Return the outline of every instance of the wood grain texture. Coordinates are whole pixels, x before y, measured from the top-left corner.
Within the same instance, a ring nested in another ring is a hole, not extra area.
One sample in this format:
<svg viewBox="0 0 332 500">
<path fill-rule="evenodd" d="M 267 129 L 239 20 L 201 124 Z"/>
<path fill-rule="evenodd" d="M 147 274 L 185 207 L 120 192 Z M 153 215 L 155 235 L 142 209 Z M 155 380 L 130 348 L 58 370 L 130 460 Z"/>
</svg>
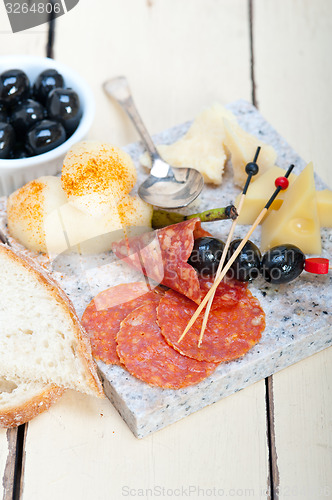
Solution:
<svg viewBox="0 0 332 500">
<path fill-rule="evenodd" d="M 16 452 L 17 436 L 18 431 L 15 427 L 14 429 L 0 429 L 0 476 L 2 480 L 0 484 L 0 492 L 2 500 L 12 500 L 13 498 L 15 475 Z"/>
<path fill-rule="evenodd" d="M 263 114 L 306 161 L 313 161 L 315 170 L 325 181 L 332 188 L 332 170 L 330 166 L 330 139 L 332 131 L 332 105 L 331 92 L 332 70 L 331 50 L 332 40 L 332 3 L 328 0 L 289 0 L 285 2 L 274 0 L 254 0 L 254 41 L 256 88 L 258 103 Z"/>
<path fill-rule="evenodd" d="M 23 500 L 47 498 L 51 500 L 66 499 L 90 499 L 121 498 L 128 495 L 129 489 L 139 497 L 139 490 L 167 491 L 175 493 L 163 495 L 173 498 L 180 495 L 175 491 L 187 490 L 191 486 L 197 489 L 191 493 L 191 498 L 199 498 L 204 490 L 224 490 L 225 494 L 244 496 L 246 492 L 256 499 L 264 498 L 267 484 L 267 456 L 264 423 L 265 418 L 264 383 L 258 383 L 220 402 L 142 440 L 136 439 L 108 401 L 102 401 L 69 392 L 46 413 L 38 417 L 29 424 L 26 448 L 25 482 Z M 143 498 L 153 498 L 146 493 Z"/>
<path fill-rule="evenodd" d="M 248 12 L 246 0 L 227 0 L 222 2 L 214 0 L 155 0 L 148 3 L 144 0 L 100 1 L 97 6 L 86 0 L 81 0 L 75 9 L 57 21 L 54 57 L 71 66 L 84 76 L 93 88 L 97 104 L 96 117 L 90 136 L 122 145 L 138 139 L 134 129 L 121 110 L 104 95 L 100 85 L 105 79 L 124 73 L 129 79 L 136 102 L 151 133 L 195 117 L 202 107 L 217 101 L 225 103 L 241 97 L 250 100 L 251 92 Z M 157 487 L 174 490 L 191 485 L 205 489 L 220 488 L 225 490 L 254 491 L 256 498 L 266 498 L 268 475 L 264 382 L 261 382 L 143 440 L 136 440 L 109 402 L 69 393 L 49 411 L 29 424 L 26 446 L 26 458 L 23 500 L 42 498 L 56 499 L 85 498 L 122 498 L 123 488 L 144 489 Z"/>
<path fill-rule="evenodd" d="M 135 101 L 150 132 L 154 133 L 191 119 L 204 107 L 218 101 L 225 103 L 242 97 L 250 100 L 251 87 L 250 80 L 249 36 L 246 0 L 192 0 L 154 0 L 150 3 L 145 0 L 122 0 L 121 5 L 115 0 L 103 0 L 94 5 L 88 0 L 80 0 L 79 5 L 65 16 L 57 20 L 55 57 L 62 62 L 69 64 L 85 77 L 92 87 L 96 98 L 97 114 L 91 132 L 91 137 L 106 140 L 121 146 L 138 139 L 136 132 L 122 110 L 104 94 L 101 85 L 106 79 L 123 74 L 129 79 Z"/>
<path fill-rule="evenodd" d="M 13 34 L 10 25 L 5 8 L 4 2 L 0 2 L 0 55 L 19 54 L 29 54 L 42 56 L 46 56 L 46 46 L 47 40 L 46 36 L 48 27 L 44 25 L 21 32 Z"/>
<path fill-rule="evenodd" d="M 332 107 L 330 95 L 330 83 L 332 75 L 332 62 L 329 54 L 332 43 L 332 4 L 327 0 L 278 2 L 274 0 L 254 0 L 254 26 L 253 32 L 255 60 L 256 94 L 260 110 L 305 160 L 313 160 L 316 172 L 332 187 L 329 146 L 332 129 L 330 118 Z M 332 402 L 329 388 L 331 375 L 332 349 L 328 349 L 273 376 L 275 442 L 279 477 L 279 487 L 275 493 L 275 499 L 299 498 L 306 500 L 332 496 L 331 432 Z"/>
<path fill-rule="evenodd" d="M 332 497 L 332 464 L 331 460 L 332 446 L 332 393 L 331 389 L 332 371 L 332 349 L 330 348 L 317 354 L 274 375 L 274 393 L 276 442 L 280 478 L 279 499 L 298 498 L 305 500 L 328 498 Z"/>
<path fill-rule="evenodd" d="M 8 446 L 7 442 L 6 429 L 0 429 L 0 499 L 2 500 L 4 495 L 4 481 L 3 481 L 6 464 L 7 457 L 8 455 Z"/>
<path fill-rule="evenodd" d="M 19 54 L 30 54 L 44 56 L 45 54 L 47 26 L 40 26 L 20 33 L 12 34 L 8 18 L 5 9 L 4 3 L 0 2 L 0 55 Z M 0 429 L 0 500 L 12 500 L 15 462 L 17 428 L 7 431 L 4 429 Z"/>
</svg>

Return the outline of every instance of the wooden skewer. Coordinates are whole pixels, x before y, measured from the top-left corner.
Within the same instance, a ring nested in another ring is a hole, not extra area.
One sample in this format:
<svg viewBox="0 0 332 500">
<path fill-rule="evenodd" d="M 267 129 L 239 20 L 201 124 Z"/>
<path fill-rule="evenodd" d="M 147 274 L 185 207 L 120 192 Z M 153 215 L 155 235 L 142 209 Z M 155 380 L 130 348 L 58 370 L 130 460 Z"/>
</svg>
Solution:
<svg viewBox="0 0 332 500">
<path fill-rule="evenodd" d="M 256 151 L 254 159 L 252 163 L 256 168 L 250 170 L 246 168 L 246 171 L 248 175 L 237 209 L 238 215 L 239 216 L 241 212 L 246 196 L 249 185 L 253 175 L 256 175 L 258 172 L 258 165 L 256 164 L 261 148 L 262 147 L 258 147 Z M 223 251 L 217 270 L 215 277 L 215 281 L 219 276 L 224 264 L 231 241 L 237 224 L 238 216 L 233 222 L 228 236 Z M 198 343 L 198 347 L 200 347 L 202 342 L 208 319 L 211 307 L 214 300 L 215 290 L 211 295 L 207 305 L 203 320 L 199 339 Z"/>
<path fill-rule="evenodd" d="M 179 338 L 178 342 L 182 341 L 188 331 L 195 322 L 199 315 L 222 280 L 243 248 L 246 243 L 249 239 L 251 235 L 265 216 L 268 210 L 282 188 L 279 185 L 256 219 L 254 223 L 245 236 L 223 269 L 218 277 L 215 281 L 211 288 L 204 298 L 192 317 L 182 334 Z M 289 176 L 295 165 L 291 165 L 287 171 L 285 175 L 286 179 Z"/>
</svg>

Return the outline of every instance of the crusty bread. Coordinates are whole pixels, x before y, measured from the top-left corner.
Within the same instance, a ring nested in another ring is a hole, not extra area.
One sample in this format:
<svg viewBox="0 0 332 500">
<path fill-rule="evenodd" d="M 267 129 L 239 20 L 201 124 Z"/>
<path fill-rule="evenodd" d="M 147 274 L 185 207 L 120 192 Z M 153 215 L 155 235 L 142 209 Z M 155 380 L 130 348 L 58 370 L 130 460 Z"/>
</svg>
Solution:
<svg viewBox="0 0 332 500">
<path fill-rule="evenodd" d="M 8 428 L 17 426 L 27 422 L 41 413 L 47 410 L 52 404 L 58 400 L 66 389 L 50 384 L 46 385 L 38 382 L 24 382 L 18 378 L 14 381 L 5 378 L 0 376 L 0 427 Z"/>
<path fill-rule="evenodd" d="M 0 251 L 0 375 L 8 380 L 14 381 L 18 379 L 28 382 L 34 381 L 44 384 L 54 384 L 61 387 L 75 389 L 84 393 L 103 396 L 102 386 L 97 374 L 96 367 L 92 358 L 90 343 L 86 333 L 82 327 L 71 303 L 65 294 L 50 277 L 30 260 L 19 256 L 1 243 Z"/>
</svg>

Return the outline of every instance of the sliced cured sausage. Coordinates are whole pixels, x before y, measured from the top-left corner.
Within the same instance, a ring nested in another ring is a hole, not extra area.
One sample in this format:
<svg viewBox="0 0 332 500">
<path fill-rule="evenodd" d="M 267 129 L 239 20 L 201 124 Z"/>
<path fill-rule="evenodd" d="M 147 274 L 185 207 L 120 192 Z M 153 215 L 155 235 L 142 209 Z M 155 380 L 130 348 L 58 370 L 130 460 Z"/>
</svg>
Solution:
<svg viewBox="0 0 332 500">
<path fill-rule="evenodd" d="M 204 310 L 181 342 L 177 342 L 197 307 L 193 302 L 170 289 L 160 301 L 158 308 L 158 317 L 157 321 L 167 342 L 182 354 L 198 360 L 203 360 L 211 362 L 222 362 L 231 360 L 241 357 L 258 342 L 265 327 L 265 315 L 257 299 L 253 297 L 249 290 L 245 290 L 239 301 L 235 304 L 227 306 L 218 300 L 213 302 L 210 313 L 202 344 L 198 348 L 198 343 Z"/>
<path fill-rule="evenodd" d="M 163 291 L 159 288 L 149 290 L 145 282 L 134 282 L 136 283 L 123 284 L 110 288 L 98 294 L 88 305 L 83 314 L 81 322 L 86 330 L 90 337 L 92 348 L 92 352 L 94 357 L 108 364 L 121 364 L 116 351 L 116 336 L 120 328 L 120 323 L 131 311 L 147 302 L 153 302 L 157 304 Z"/>
<path fill-rule="evenodd" d="M 196 271 L 191 265 L 187 263 L 192 251 L 195 239 L 199 237 L 211 235 L 201 227 L 201 223 L 199 217 L 172 225 L 147 234 L 117 243 L 113 244 L 113 250 L 118 257 L 124 260 L 138 269 L 155 281 L 175 290 L 197 303 L 201 302 L 201 293 L 199 279 Z"/>
<path fill-rule="evenodd" d="M 212 373 L 216 368 L 217 364 L 198 361 L 182 355 L 171 347 L 164 339 L 156 322 L 156 303 L 146 303 L 132 312 L 122 321 L 117 338 L 117 351 L 121 361 L 132 375 L 154 386 L 171 389 L 178 389 L 196 384 Z"/>
<path fill-rule="evenodd" d="M 220 306 L 231 306 L 236 305 L 244 294 L 247 288 L 247 282 L 241 282 L 231 279 L 224 280 L 223 279 L 218 286 L 215 293 L 213 303 L 213 307 Z M 206 294 L 210 289 L 214 282 L 214 278 L 209 277 L 205 278 L 199 276 L 199 280 L 202 297 L 202 300 Z"/>
</svg>

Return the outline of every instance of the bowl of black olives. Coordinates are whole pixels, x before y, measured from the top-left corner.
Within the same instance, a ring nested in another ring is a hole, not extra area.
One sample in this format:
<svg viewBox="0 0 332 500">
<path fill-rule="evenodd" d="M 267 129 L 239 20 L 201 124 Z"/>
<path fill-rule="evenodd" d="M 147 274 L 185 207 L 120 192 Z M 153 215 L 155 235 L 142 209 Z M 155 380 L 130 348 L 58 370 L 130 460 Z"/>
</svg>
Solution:
<svg viewBox="0 0 332 500">
<path fill-rule="evenodd" d="M 94 117 L 94 98 L 91 89 L 81 76 L 66 66 L 48 58 L 32 56 L 14 56 L 0 56 L 0 196 L 9 194 L 27 182 L 42 175 L 54 175 L 61 171 L 63 158 L 72 145 L 86 137 Z"/>
</svg>

